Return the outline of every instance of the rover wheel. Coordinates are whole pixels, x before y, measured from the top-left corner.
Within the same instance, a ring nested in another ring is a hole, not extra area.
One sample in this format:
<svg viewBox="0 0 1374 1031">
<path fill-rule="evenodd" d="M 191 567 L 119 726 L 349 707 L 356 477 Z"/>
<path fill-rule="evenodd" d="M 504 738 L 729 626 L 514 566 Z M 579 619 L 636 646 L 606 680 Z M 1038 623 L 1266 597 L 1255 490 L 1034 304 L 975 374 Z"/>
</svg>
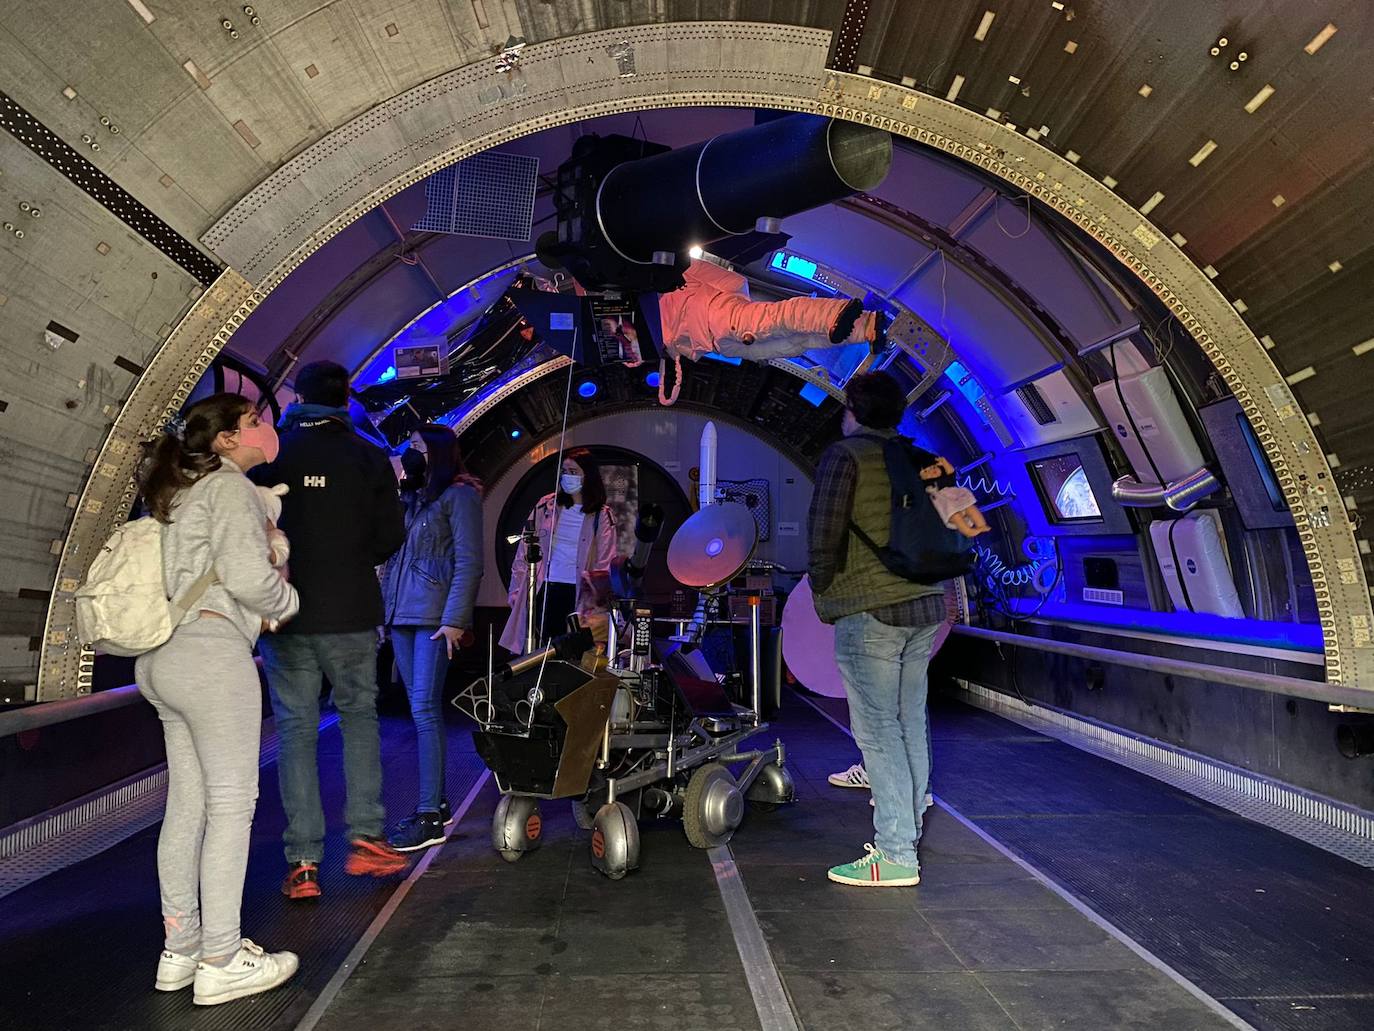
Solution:
<svg viewBox="0 0 1374 1031">
<path fill-rule="evenodd" d="M 718 763 L 709 763 L 694 772 L 688 784 L 683 805 L 683 820 L 687 838 L 694 847 L 706 849 L 727 843 L 742 820 L 744 812 L 744 800 L 733 777 L 727 768 Z"/>
</svg>

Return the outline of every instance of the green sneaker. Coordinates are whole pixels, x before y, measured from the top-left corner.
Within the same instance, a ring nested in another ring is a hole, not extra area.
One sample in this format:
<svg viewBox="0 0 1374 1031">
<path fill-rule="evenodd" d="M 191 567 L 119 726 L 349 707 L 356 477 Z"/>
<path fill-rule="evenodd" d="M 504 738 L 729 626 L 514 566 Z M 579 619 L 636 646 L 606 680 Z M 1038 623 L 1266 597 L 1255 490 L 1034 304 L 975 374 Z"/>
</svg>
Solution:
<svg viewBox="0 0 1374 1031">
<path fill-rule="evenodd" d="M 913 886 L 919 884 L 920 879 L 918 867 L 898 864 L 887 858 L 885 854 L 867 843 L 865 856 L 853 862 L 831 868 L 828 872 L 828 879 L 838 883 L 869 887 Z"/>
</svg>

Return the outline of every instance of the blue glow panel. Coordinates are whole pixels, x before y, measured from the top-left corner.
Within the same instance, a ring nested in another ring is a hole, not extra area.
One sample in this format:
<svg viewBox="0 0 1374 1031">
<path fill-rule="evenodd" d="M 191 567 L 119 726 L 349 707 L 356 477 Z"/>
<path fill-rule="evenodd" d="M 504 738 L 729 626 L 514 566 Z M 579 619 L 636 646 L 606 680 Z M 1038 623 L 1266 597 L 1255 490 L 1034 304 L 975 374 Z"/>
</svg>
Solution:
<svg viewBox="0 0 1374 1031">
<path fill-rule="evenodd" d="M 810 383 L 805 383 L 800 390 L 800 396 L 814 406 L 819 407 L 829 396 L 827 392 L 817 385 Z"/>
<path fill-rule="evenodd" d="M 984 392 L 973 375 L 958 360 L 949 364 L 945 370 L 945 374 L 960 391 L 970 403 L 975 403 L 982 397 Z"/>
<path fill-rule="evenodd" d="M 396 367 L 392 366 L 388 366 L 377 379 L 377 383 L 384 383 L 395 379 L 397 375 Z"/>
<path fill-rule="evenodd" d="M 814 281 L 817 273 L 817 263 L 794 254 L 790 254 L 784 251 L 777 251 L 771 261 L 771 267 L 810 281 Z"/>
<path fill-rule="evenodd" d="M 654 389 L 658 388 L 661 381 L 660 373 L 656 371 L 651 371 L 646 375 L 645 380 L 647 386 Z"/>
<path fill-rule="evenodd" d="M 585 399 L 593 398 L 598 392 L 599 388 L 595 382 L 589 380 L 579 384 L 578 391 L 579 396 Z"/>
<path fill-rule="evenodd" d="M 703 358 L 734 365 L 741 365 L 744 360 L 739 357 L 733 357 L 725 356 L 715 352 L 709 352 L 703 355 Z"/>
</svg>

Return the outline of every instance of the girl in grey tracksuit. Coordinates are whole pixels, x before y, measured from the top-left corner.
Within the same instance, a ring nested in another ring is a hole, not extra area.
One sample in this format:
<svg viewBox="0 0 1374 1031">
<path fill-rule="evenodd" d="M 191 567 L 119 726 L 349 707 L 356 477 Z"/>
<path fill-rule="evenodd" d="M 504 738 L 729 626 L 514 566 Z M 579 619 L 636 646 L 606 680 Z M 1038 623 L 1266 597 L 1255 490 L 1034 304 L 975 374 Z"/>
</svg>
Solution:
<svg viewBox="0 0 1374 1031">
<path fill-rule="evenodd" d="M 154 705 L 163 724 L 168 764 L 168 798 L 157 852 L 166 943 L 158 964 L 155 988 L 169 992 L 194 984 L 195 1003 L 206 1006 L 264 991 L 285 981 L 297 970 L 297 957 L 289 952 L 269 954 L 241 935 L 239 920 L 250 833 L 258 786 L 261 695 L 252 649 L 264 625 L 288 621 L 298 610 L 297 592 L 270 562 L 267 509 L 244 472 L 276 455 L 276 436 L 269 423 L 260 423 L 249 401 L 237 394 L 218 394 L 194 404 L 176 430 L 159 441 L 142 475 L 143 499 L 162 524 L 163 573 L 168 598 L 185 599 L 193 584 L 212 570 L 216 579 L 192 604 L 166 644 L 138 658 L 135 676 L 142 694 Z"/>
</svg>

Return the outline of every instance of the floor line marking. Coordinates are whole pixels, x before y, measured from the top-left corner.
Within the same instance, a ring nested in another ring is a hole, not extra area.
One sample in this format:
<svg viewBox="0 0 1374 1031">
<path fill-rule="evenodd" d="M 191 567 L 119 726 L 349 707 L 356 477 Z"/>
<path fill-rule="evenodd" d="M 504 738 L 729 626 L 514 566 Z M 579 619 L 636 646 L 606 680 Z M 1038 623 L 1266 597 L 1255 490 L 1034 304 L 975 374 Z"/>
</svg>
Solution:
<svg viewBox="0 0 1374 1031">
<path fill-rule="evenodd" d="M 312 1031 L 318 1024 L 351 975 L 362 962 L 370 948 L 416 883 L 447 843 L 447 837 L 444 842 L 431 846 L 376 916 L 296 1027 L 295 1031 Z M 458 826 L 491 776 L 490 770 L 485 769 L 454 814 L 454 829 Z"/>
<path fill-rule="evenodd" d="M 759 1018 L 762 1031 L 800 1031 L 800 1026 L 787 995 L 758 920 L 749 899 L 738 867 L 727 845 L 712 847 L 707 851 Z"/>
<path fill-rule="evenodd" d="M 1201 1002 L 1217 1015 L 1241 1031 L 1257 1031 L 1254 1027 L 1188 979 L 1169 964 L 1133 939 L 1083 902 L 1079 898 L 1011 850 L 935 794 L 934 803 L 1068 904 L 1081 915 L 1114 938 Z M 852 731 L 803 695 L 794 694 L 853 740 Z"/>
</svg>

